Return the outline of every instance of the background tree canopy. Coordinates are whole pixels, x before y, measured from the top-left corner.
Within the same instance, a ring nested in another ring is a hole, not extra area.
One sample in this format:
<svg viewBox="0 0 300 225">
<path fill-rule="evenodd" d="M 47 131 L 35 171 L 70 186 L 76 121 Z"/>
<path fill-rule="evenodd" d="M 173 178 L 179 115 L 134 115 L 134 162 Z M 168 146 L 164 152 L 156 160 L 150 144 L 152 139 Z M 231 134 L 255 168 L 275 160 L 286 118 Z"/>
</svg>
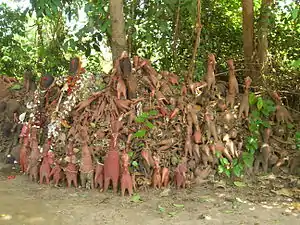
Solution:
<svg viewBox="0 0 300 225">
<path fill-rule="evenodd" d="M 18 0 L 13 1 L 1 1 L 0 8 L 0 73 L 18 77 L 28 68 L 32 69 L 37 75 L 48 73 L 55 75 L 66 73 L 69 59 L 76 54 L 86 58 L 87 69 L 95 73 L 100 72 L 107 63 L 104 58 L 109 61 L 110 55 L 109 50 L 113 46 L 110 4 L 109 0 L 53 0 L 49 1 L 41 0 Z M 226 71 L 225 59 L 232 58 L 236 61 L 236 68 L 240 69 L 247 68 L 244 62 L 243 41 L 243 4 L 249 3 L 253 5 L 254 46 L 253 51 L 254 55 L 259 55 L 261 50 L 259 46 L 264 46 L 267 39 L 267 52 L 266 70 L 261 71 L 260 61 L 252 59 L 251 64 L 258 65 L 251 67 L 253 72 L 264 78 L 264 85 L 283 90 L 295 89 L 299 90 L 300 46 L 300 2 L 289 0 L 285 1 L 251 0 L 223 0 L 217 1 L 201 0 L 201 23 L 202 27 L 195 65 L 194 79 L 200 79 L 205 72 L 206 58 L 209 52 L 215 53 L 217 57 L 217 71 L 222 72 Z M 127 47 L 132 56 L 136 54 L 151 60 L 157 69 L 165 69 L 173 71 L 183 76 L 188 69 L 194 48 L 197 13 L 197 0 L 125 0 L 123 6 Z M 239 80 L 243 79 L 245 71 L 239 71 Z"/>
</svg>

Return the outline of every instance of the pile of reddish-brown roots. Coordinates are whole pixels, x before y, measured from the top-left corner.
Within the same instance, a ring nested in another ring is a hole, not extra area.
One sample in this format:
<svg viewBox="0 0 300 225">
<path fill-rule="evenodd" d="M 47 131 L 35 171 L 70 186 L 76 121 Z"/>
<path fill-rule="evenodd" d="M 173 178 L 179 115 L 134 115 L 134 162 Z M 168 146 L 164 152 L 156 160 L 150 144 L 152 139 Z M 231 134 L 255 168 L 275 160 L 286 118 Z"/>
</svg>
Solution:
<svg viewBox="0 0 300 225">
<path fill-rule="evenodd" d="M 61 121 L 67 123 L 57 138 L 51 138 L 43 144 L 43 150 L 39 150 L 39 128 L 30 123 L 24 125 L 21 134 L 20 162 L 21 170 L 29 174 L 32 180 L 48 183 L 52 180 L 55 185 L 61 185 L 66 179 L 68 187 L 74 186 L 78 187 L 78 178 L 80 178 L 80 185 L 85 188 L 99 188 L 106 191 L 111 183 L 116 193 L 119 185 L 123 196 L 126 189 L 131 195 L 135 189 L 142 189 L 151 186 L 156 188 L 167 187 L 174 184 L 178 188 L 184 188 L 207 181 L 209 175 L 215 173 L 219 163 L 219 158 L 226 158 L 231 164 L 235 159 L 240 160 L 244 147 L 244 137 L 249 134 L 247 127 L 249 108 L 248 97 L 251 81 L 249 77 L 245 78 L 245 83 L 240 101 L 238 101 L 239 90 L 234 71 L 233 60 L 228 60 L 229 72 L 229 84 L 216 81 L 214 73 L 216 60 L 213 54 L 208 54 L 207 71 L 203 81 L 187 84 L 179 84 L 178 75 L 165 71 L 158 73 L 151 65 L 149 61 L 136 56 L 133 60 L 133 70 L 127 54 L 122 54 L 116 63 L 105 89 L 93 94 L 74 108 L 68 121 Z M 282 157 L 271 152 L 270 141 L 271 129 L 266 129 L 262 134 L 261 150 L 256 157 L 255 165 L 256 173 L 260 168 L 260 164 L 266 172 L 269 166 L 274 166 Z M 290 120 L 289 114 L 276 115 L 277 120 Z M 282 111 L 278 97 L 277 112 Z M 239 102 L 241 107 L 234 107 Z M 49 151 L 52 146 L 54 151 Z"/>
</svg>

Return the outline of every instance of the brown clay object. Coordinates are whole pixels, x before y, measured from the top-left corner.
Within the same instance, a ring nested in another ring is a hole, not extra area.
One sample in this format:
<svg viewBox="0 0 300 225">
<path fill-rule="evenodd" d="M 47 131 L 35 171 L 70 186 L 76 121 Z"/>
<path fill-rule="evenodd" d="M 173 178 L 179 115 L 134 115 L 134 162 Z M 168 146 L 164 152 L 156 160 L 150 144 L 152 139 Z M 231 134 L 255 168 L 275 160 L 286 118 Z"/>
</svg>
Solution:
<svg viewBox="0 0 300 225">
<path fill-rule="evenodd" d="M 244 112 L 244 116 L 247 118 L 248 118 L 249 112 L 249 90 L 252 80 L 249 76 L 245 78 L 245 86 L 244 93 L 242 97 L 242 99 L 240 105 L 239 112 L 239 116 L 237 117 L 241 118 L 241 117 Z"/>
<path fill-rule="evenodd" d="M 133 185 L 132 178 L 130 174 L 128 169 L 129 163 L 129 157 L 125 150 L 122 154 L 122 159 L 123 169 L 121 179 L 121 195 L 123 196 L 125 195 L 125 191 L 127 190 L 130 197 L 133 193 Z"/>
<path fill-rule="evenodd" d="M 273 95 L 273 97 L 276 103 L 276 112 L 275 114 L 276 120 L 279 124 L 284 123 L 289 123 L 293 122 L 293 120 L 289 112 L 286 108 L 282 103 L 281 99 L 278 93 L 276 92 L 274 92 Z"/>
<path fill-rule="evenodd" d="M 271 148 L 269 144 L 265 143 L 261 146 L 260 151 L 257 156 L 254 163 L 254 173 L 257 173 L 259 170 L 260 165 L 262 165 L 264 174 L 265 173 L 267 173 L 269 162 L 269 161 L 271 154 Z"/>
<path fill-rule="evenodd" d="M 60 167 L 60 163 L 58 160 L 55 162 L 55 166 L 51 169 L 50 175 L 49 173 L 49 178 L 53 177 L 54 185 L 57 186 L 58 186 L 58 185 L 60 181 L 61 180 L 62 180 L 64 176 L 63 175 L 63 171 L 61 165 Z"/>
<path fill-rule="evenodd" d="M 67 187 L 70 188 L 72 184 L 72 182 L 76 189 L 78 186 L 77 178 L 78 172 L 78 170 L 75 163 L 71 161 L 69 163 L 68 161 L 67 167 L 64 169 L 66 178 L 67 180 Z"/>
<path fill-rule="evenodd" d="M 211 137 L 211 135 L 213 136 L 215 141 L 218 141 L 219 139 L 217 133 L 216 127 L 213 115 L 208 111 L 207 111 L 204 116 L 204 118 L 206 123 L 207 131 L 207 137 L 209 141 Z"/>
<path fill-rule="evenodd" d="M 187 168 L 185 164 L 186 163 L 180 163 L 175 170 L 175 177 L 174 175 L 175 184 L 177 189 L 181 188 L 185 188 L 186 186 L 186 180 L 187 182 L 186 178 Z"/>
<path fill-rule="evenodd" d="M 67 187 L 70 188 L 72 184 L 72 182 L 75 187 L 76 189 L 78 186 L 77 177 L 78 173 L 78 169 L 76 165 L 76 159 L 75 154 L 73 150 L 73 142 L 71 141 L 69 141 L 67 148 L 67 152 L 68 162 L 67 166 L 62 170 L 64 170 L 65 176 L 67 180 Z"/>
<path fill-rule="evenodd" d="M 37 131 L 38 131 L 36 127 L 32 127 L 31 129 L 30 142 L 31 152 L 29 158 L 29 162 L 28 166 L 27 171 L 31 180 L 37 182 L 39 170 L 40 158 L 40 153 L 38 147 Z"/>
<path fill-rule="evenodd" d="M 28 162 L 29 146 L 30 142 L 29 144 L 29 126 L 28 124 L 24 124 L 22 128 L 21 133 L 19 136 L 22 140 L 22 144 L 20 150 L 20 154 L 19 158 L 20 162 L 20 168 L 22 172 L 26 172 L 28 167 Z"/>
<path fill-rule="evenodd" d="M 214 71 L 215 69 L 216 60 L 215 59 L 215 55 L 211 53 L 209 53 L 208 56 L 207 69 L 207 73 L 205 77 L 205 82 L 206 80 L 208 90 L 213 90 L 215 86 L 216 83 Z"/>
<path fill-rule="evenodd" d="M 88 145 L 88 133 L 87 128 L 85 125 L 81 130 L 82 151 L 81 158 L 80 171 L 80 175 L 81 185 L 86 188 L 89 188 L 94 189 L 94 170 L 92 158 L 89 146 Z"/>
<path fill-rule="evenodd" d="M 104 164 L 100 163 L 97 163 L 95 170 L 95 175 L 94 179 L 95 187 L 96 189 L 99 185 L 100 189 L 101 190 L 102 190 L 104 186 Z"/>
<path fill-rule="evenodd" d="M 119 154 L 117 150 L 117 136 L 119 135 L 115 135 L 111 137 L 110 148 L 108 152 L 104 161 L 104 187 L 103 191 L 107 191 L 108 187 L 109 187 L 110 181 L 112 181 L 113 189 L 114 192 L 117 193 L 118 184 L 120 173 Z"/>
<path fill-rule="evenodd" d="M 236 96 L 239 92 L 238 83 L 235 75 L 235 71 L 234 63 L 232 59 L 229 59 L 227 62 L 227 64 L 229 68 L 229 75 L 228 92 L 226 98 L 226 106 L 231 106 L 229 107 L 233 108 L 235 102 L 235 98 Z"/>
<path fill-rule="evenodd" d="M 187 128 L 186 138 L 185 141 L 185 145 L 184 149 L 185 153 L 185 157 L 187 157 L 187 155 L 191 156 L 192 158 L 193 154 L 192 138 L 192 129 L 189 125 Z"/>
<path fill-rule="evenodd" d="M 168 187 L 169 181 L 169 169 L 165 167 L 162 169 L 162 177 L 161 175 L 162 180 L 161 181 L 162 187 Z"/>
<path fill-rule="evenodd" d="M 40 178 L 40 184 L 43 184 L 44 179 L 45 180 L 47 185 L 51 182 L 50 181 L 49 177 L 50 179 L 51 165 L 52 165 L 54 161 L 53 160 L 53 153 L 52 155 L 50 151 L 49 153 L 50 145 L 49 143 L 45 143 L 44 145 L 42 163 L 40 167 L 40 174 L 39 172 Z"/>
<path fill-rule="evenodd" d="M 160 160 L 158 156 L 153 156 L 154 162 L 154 168 L 152 176 L 152 185 L 155 189 L 156 188 L 160 189 L 162 184 L 161 181 L 162 181 L 161 176 L 160 168 L 159 164 Z"/>
</svg>

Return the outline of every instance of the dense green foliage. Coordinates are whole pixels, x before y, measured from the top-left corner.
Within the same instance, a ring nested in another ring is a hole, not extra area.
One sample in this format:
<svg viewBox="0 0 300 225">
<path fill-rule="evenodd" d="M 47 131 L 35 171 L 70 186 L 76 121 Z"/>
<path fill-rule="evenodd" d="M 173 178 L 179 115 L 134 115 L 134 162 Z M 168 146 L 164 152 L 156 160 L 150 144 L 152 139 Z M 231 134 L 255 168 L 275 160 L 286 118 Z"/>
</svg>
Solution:
<svg viewBox="0 0 300 225">
<path fill-rule="evenodd" d="M 1 3 L 0 24 L 0 72 L 10 75 L 19 76 L 27 66 L 39 73 L 45 73 L 60 74 L 66 71 L 67 61 L 71 56 L 80 55 L 87 57 L 88 61 L 88 68 L 96 72 L 100 71 L 101 52 L 103 45 L 109 47 L 111 42 L 111 26 L 109 12 L 109 0 L 66 0 L 62 1 L 54 0 L 49 1 L 32 0 L 25 10 L 14 10 Z M 161 69 L 166 69 L 175 71 L 182 75 L 183 71 L 187 70 L 193 49 L 195 34 L 196 6 L 197 0 L 126 0 L 124 6 L 127 36 L 132 54 L 138 54 L 155 62 L 154 66 Z M 208 52 L 216 53 L 218 62 L 217 70 L 222 71 L 226 69 L 225 60 L 231 57 L 236 60 L 237 68 L 243 68 L 242 12 L 241 1 L 233 0 L 227 1 L 223 0 L 219 1 L 202 0 L 201 22 L 203 26 L 197 60 L 196 78 L 200 79 L 205 71 L 206 56 Z M 272 70 L 267 74 L 270 78 L 276 76 L 278 81 L 292 78 L 299 79 L 297 71 L 299 67 L 300 33 L 300 16 L 299 5 L 291 1 L 284 7 L 281 0 L 280 5 L 276 4 L 272 8 L 272 14 L 269 21 L 270 30 L 269 35 L 269 47 L 270 63 Z M 255 33 L 258 33 L 257 26 L 259 15 L 260 1 L 254 0 L 255 14 Z M 83 26 L 79 27 L 77 22 L 84 11 L 87 16 Z"/>
</svg>

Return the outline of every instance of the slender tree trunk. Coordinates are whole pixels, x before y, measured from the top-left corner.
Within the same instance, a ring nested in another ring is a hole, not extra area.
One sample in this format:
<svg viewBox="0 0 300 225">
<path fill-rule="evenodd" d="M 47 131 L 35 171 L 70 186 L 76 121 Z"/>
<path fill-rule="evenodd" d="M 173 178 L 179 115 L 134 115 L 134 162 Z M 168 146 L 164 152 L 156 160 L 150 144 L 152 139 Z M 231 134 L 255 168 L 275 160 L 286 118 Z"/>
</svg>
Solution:
<svg viewBox="0 0 300 225">
<path fill-rule="evenodd" d="M 262 4 L 260 10 L 259 28 L 258 33 L 258 47 L 257 51 L 258 55 L 257 56 L 259 64 L 260 72 L 262 75 L 266 73 L 267 69 L 268 59 L 267 55 L 268 47 L 268 40 L 269 18 L 271 13 L 270 6 L 272 5 L 273 1 L 274 0 L 262 0 Z"/>
<path fill-rule="evenodd" d="M 127 51 L 126 37 L 125 30 L 125 25 L 123 11 L 123 0 L 110 0 L 110 15 L 112 27 L 112 31 L 111 46 L 113 62 L 120 56 L 122 52 L 126 50 Z"/>
<path fill-rule="evenodd" d="M 253 71 L 253 62 L 252 58 L 254 50 L 254 17 L 253 4 L 253 0 L 242 0 L 243 18 L 243 44 L 244 56 L 244 60 L 246 71 L 245 76 L 250 76 L 254 81 L 255 79 Z"/>
<path fill-rule="evenodd" d="M 201 19 L 201 0 L 197 0 L 197 14 L 195 30 L 196 28 L 196 34 L 194 46 L 192 57 L 189 67 L 188 73 L 186 78 L 186 82 L 189 83 L 193 82 L 193 77 L 195 66 L 195 60 L 197 55 L 198 49 L 200 42 L 200 36 L 202 28 Z"/>
<path fill-rule="evenodd" d="M 177 61 L 177 45 L 179 33 L 180 14 L 180 8 L 181 0 L 178 0 L 177 2 L 178 6 L 176 11 L 174 25 L 174 30 L 173 43 L 172 47 L 173 55 L 173 60 L 175 71 L 178 71 L 179 67 L 178 69 L 179 64 L 178 66 Z"/>
</svg>

